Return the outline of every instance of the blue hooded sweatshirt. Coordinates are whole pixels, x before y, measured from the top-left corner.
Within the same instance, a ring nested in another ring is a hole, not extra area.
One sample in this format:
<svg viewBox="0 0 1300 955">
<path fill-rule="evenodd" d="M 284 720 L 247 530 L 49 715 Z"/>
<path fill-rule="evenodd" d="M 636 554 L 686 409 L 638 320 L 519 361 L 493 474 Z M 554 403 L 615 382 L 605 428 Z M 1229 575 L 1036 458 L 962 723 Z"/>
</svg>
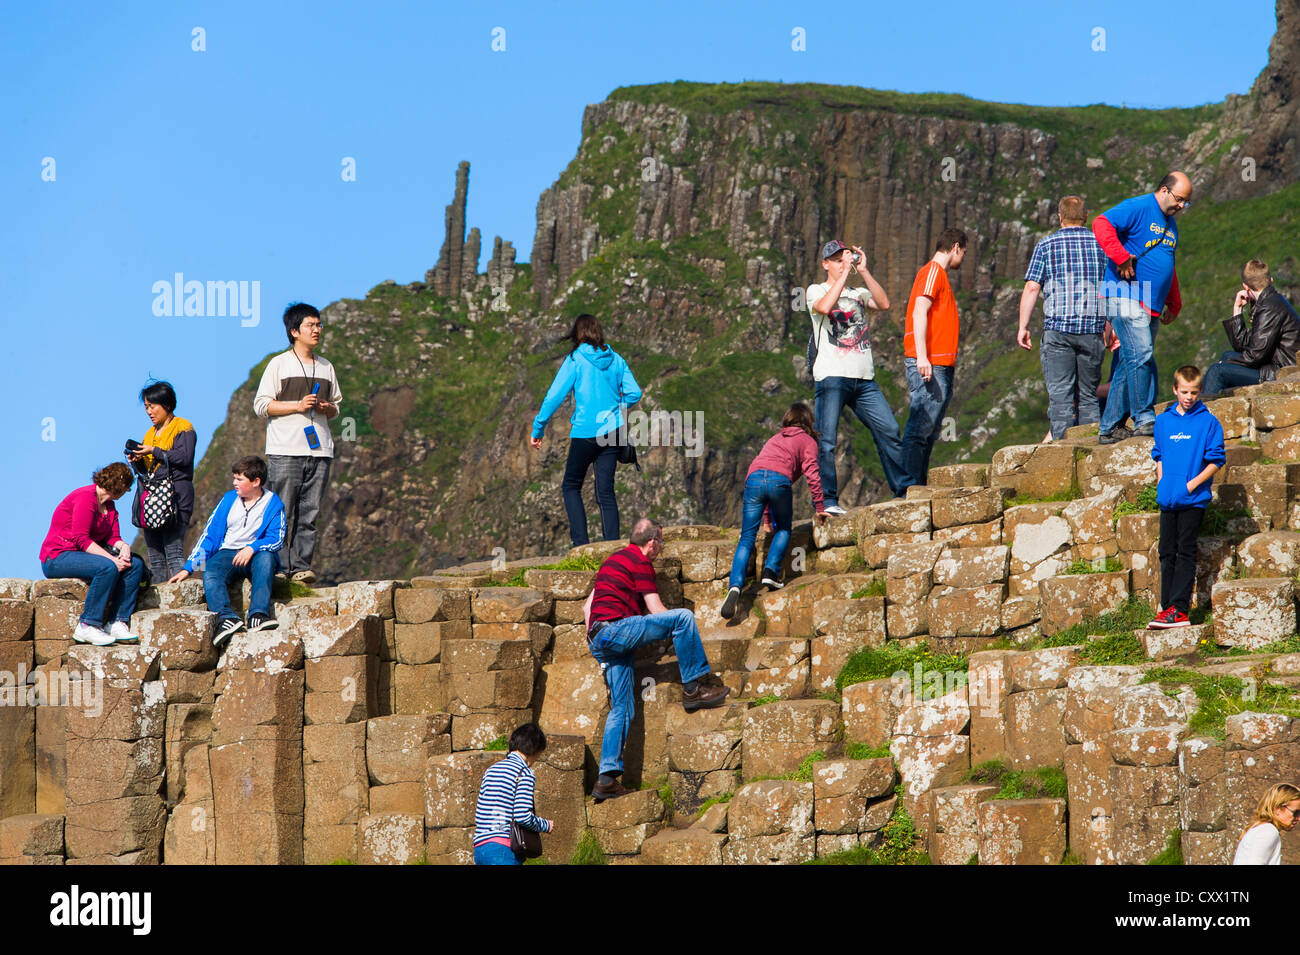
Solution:
<svg viewBox="0 0 1300 955">
<path fill-rule="evenodd" d="M 584 342 L 564 359 L 533 423 L 532 437 L 540 439 L 543 435 L 546 424 L 572 390 L 574 397 L 574 410 L 571 420 L 571 438 L 594 438 L 620 427 L 623 423 L 620 404 L 630 406 L 640 400 L 642 393 L 625 360 L 607 345 L 599 351 L 592 345 Z"/>
<path fill-rule="evenodd" d="M 1204 482 L 1189 494 L 1185 485 L 1209 464 L 1223 465 L 1226 459 L 1223 428 L 1216 418 L 1199 399 L 1187 413 L 1180 413 L 1176 402 L 1158 416 L 1155 423 L 1154 444 L 1151 454 L 1154 460 L 1162 462 L 1162 473 L 1157 489 L 1157 504 L 1163 510 L 1179 510 L 1191 507 L 1204 507 L 1210 502 L 1212 479 Z"/>
</svg>

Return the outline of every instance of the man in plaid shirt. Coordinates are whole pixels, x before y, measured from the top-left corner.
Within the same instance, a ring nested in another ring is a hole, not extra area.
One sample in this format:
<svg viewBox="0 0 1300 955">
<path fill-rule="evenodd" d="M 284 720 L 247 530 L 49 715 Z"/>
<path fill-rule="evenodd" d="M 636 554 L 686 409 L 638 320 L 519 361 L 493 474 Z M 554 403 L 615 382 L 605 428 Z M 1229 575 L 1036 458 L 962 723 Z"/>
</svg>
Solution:
<svg viewBox="0 0 1300 955">
<path fill-rule="evenodd" d="M 1086 227 L 1086 208 L 1082 197 L 1071 195 L 1060 200 L 1058 207 L 1060 229 L 1037 243 L 1031 258 L 1020 303 L 1017 343 L 1026 350 L 1032 349 L 1029 322 L 1040 293 L 1044 293 L 1044 328 L 1040 356 L 1049 399 L 1050 440 L 1060 440 L 1069 426 L 1099 422 L 1100 414 L 1097 393 L 1105 348 L 1103 341 L 1106 318 L 1100 295 L 1107 259 L 1091 230 Z"/>
</svg>

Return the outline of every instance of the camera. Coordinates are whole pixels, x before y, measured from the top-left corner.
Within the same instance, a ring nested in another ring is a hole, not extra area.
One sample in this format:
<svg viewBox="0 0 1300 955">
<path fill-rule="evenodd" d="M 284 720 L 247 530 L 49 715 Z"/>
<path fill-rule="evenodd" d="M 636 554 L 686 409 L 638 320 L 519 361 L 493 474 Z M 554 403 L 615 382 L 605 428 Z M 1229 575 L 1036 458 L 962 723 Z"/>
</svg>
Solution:
<svg viewBox="0 0 1300 955">
<path fill-rule="evenodd" d="M 855 265 L 859 264 L 861 260 L 861 255 L 855 252 L 851 256 L 851 260 L 854 266 Z"/>
</svg>

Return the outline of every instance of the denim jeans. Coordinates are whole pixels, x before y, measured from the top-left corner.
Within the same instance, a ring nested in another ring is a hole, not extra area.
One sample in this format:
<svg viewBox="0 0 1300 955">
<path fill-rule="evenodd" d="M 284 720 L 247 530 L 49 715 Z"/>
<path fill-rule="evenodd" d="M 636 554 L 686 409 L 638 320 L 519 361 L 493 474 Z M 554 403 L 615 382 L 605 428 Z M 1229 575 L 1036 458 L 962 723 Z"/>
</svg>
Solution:
<svg viewBox="0 0 1300 955">
<path fill-rule="evenodd" d="M 592 656 L 602 665 L 611 700 L 611 708 L 605 724 L 599 772 L 620 775 L 623 770 L 623 749 L 634 714 L 634 656 L 637 649 L 646 644 L 672 637 L 682 684 L 697 680 L 710 672 L 693 613 L 687 609 L 676 609 L 658 613 L 629 617 L 603 625 L 591 643 Z"/>
<path fill-rule="evenodd" d="M 1154 356 L 1154 345 L 1160 319 L 1152 316 L 1137 300 L 1125 298 L 1108 299 L 1112 327 L 1121 344 L 1117 355 L 1122 365 L 1113 380 L 1099 428 L 1103 434 L 1113 430 L 1131 416 L 1136 426 L 1154 422 L 1154 410 L 1158 373 Z"/>
<path fill-rule="evenodd" d="M 279 566 L 278 555 L 272 551 L 259 551 L 254 553 L 248 564 L 241 567 L 234 565 L 233 560 L 238 551 L 229 549 L 220 549 L 207 560 L 203 568 L 203 581 L 207 608 L 223 619 L 238 619 L 231 606 L 227 589 L 231 579 L 250 579 L 252 584 L 251 595 L 248 610 L 249 615 L 259 613 L 269 616 L 271 612 L 271 593 L 272 579 Z"/>
<path fill-rule="evenodd" d="M 120 621 L 128 623 L 135 609 L 139 587 L 145 571 L 144 561 L 138 556 L 133 556 L 130 567 L 124 571 L 119 571 L 115 563 L 109 558 L 80 551 L 66 551 L 42 562 L 42 570 L 47 578 L 77 578 L 87 581 L 89 585 L 80 622 L 89 626 L 104 628 L 106 623 Z"/>
<path fill-rule="evenodd" d="M 902 440 L 905 486 L 926 484 L 932 450 L 943 426 L 944 417 L 952 396 L 955 379 L 955 367 L 932 365 L 932 373 L 929 382 L 924 381 L 917 370 L 915 358 L 905 358 L 905 371 L 909 389 L 910 403 L 909 414 Z"/>
<path fill-rule="evenodd" d="M 155 582 L 161 584 L 184 568 L 185 561 L 184 540 L 189 524 L 177 524 L 158 530 L 142 529 L 147 552 L 149 569 Z"/>
<path fill-rule="evenodd" d="M 522 861 L 509 846 L 500 843 L 488 842 L 474 848 L 474 865 L 522 865 Z"/>
<path fill-rule="evenodd" d="M 1220 361 L 1213 364 L 1206 370 L 1203 386 L 1203 393 L 1206 397 L 1217 394 L 1228 388 L 1260 384 L 1260 370 L 1230 361 L 1232 359 L 1242 359 L 1242 353 L 1235 351 L 1225 351 L 1221 356 Z"/>
<path fill-rule="evenodd" d="M 872 434 L 886 480 L 895 496 L 906 490 L 905 472 L 901 464 L 902 448 L 899 427 L 885 397 L 874 380 L 829 376 L 815 383 L 815 427 L 820 434 L 818 463 L 825 506 L 838 505 L 838 484 L 834 454 L 841 411 L 847 405 Z"/>
<path fill-rule="evenodd" d="M 316 539 L 316 522 L 321 504 L 329 479 L 332 463 L 332 458 L 304 455 L 267 455 L 268 472 L 267 487 L 282 499 L 285 511 L 285 572 L 289 574 L 310 570 L 313 559 Z"/>
<path fill-rule="evenodd" d="M 601 516 L 602 534 L 606 541 L 620 539 L 619 517 L 614 487 L 614 478 L 618 460 L 618 447 L 614 444 L 601 444 L 599 438 L 571 438 L 562 485 L 562 492 L 573 545 L 579 546 L 589 542 L 586 511 L 582 500 L 582 491 L 588 469 L 594 464 L 596 496 Z"/>
<path fill-rule="evenodd" d="M 1078 334 L 1061 332 L 1055 329 L 1044 329 L 1040 347 L 1040 358 L 1049 400 L 1049 418 L 1052 437 L 1059 440 L 1064 437 L 1066 428 L 1076 424 L 1090 424 L 1099 421 L 1100 415 L 1096 391 L 1099 384 L 1104 350 L 1102 334 Z"/>
<path fill-rule="evenodd" d="M 759 469 L 748 476 L 744 489 L 742 527 L 730 574 L 729 587 L 744 587 L 749 564 L 753 554 L 761 518 L 766 506 L 771 508 L 774 533 L 764 564 L 765 571 L 779 578 L 792 527 L 793 498 L 791 480 L 777 471 Z"/>
</svg>

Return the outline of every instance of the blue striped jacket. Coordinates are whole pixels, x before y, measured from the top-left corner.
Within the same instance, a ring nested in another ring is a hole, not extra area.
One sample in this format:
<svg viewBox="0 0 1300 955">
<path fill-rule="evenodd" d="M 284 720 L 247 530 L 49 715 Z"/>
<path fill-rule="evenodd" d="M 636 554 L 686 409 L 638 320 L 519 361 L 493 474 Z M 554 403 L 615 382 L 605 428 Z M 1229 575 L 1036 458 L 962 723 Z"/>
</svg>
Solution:
<svg viewBox="0 0 1300 955">
<path fill-rule="evenodd" d="M 536 815 L 534 811 L 535 775 L 520 752 L 512 750 L 506 758 L 497 762 L 487 769 L 480 785 L 475 813 L 475 830 L 473 843 L 475 847 L 488 842 L 499 842 L 508 845 L 510 841 L 510 822 L 512 818 L 525 828 L 540 832 L 550 832 L 550 824 Z"/>
</svg>

